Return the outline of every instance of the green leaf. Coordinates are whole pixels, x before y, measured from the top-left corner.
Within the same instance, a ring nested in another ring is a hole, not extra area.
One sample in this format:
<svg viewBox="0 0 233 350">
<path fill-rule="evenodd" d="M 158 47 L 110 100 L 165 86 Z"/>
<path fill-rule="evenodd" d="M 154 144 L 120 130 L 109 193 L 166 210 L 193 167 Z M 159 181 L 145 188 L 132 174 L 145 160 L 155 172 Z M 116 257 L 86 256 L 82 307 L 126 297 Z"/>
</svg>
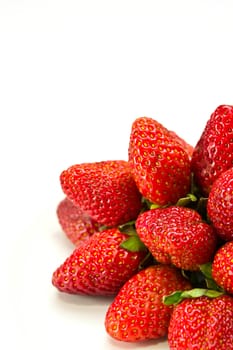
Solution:
<svg viewBox="0 0 233 350">
<path fill-rule="evenodd" d="M 160 205 L 155 203 L 151 203 L 150 208 L 151 209 L 157 209 L 161 207 Z"/>
<path fill-rule="evenodd" d="M 200 265 L 200 270 L 206 278 L 211 279 L 212 279 L 212 264 L 213 263 L 210 262 Z"/>
<path fill-rule="evenodd" d="M 137 235 L 133 235 L 131 236 L 125 240 L 120 244 L 120 247 L 125 249 L 131 252 L 135 252 L 147 250 L 146 246 L 144 244 Z"/>
<path fill-rule="evenodd" d="M 214 298 L 222 294 L 223 293 L 213 290 L 212 290 L 201 288 L 194 288 L 194 289 L 186 291 L 185 290 L 182 294 L 182 299 L 189 298 L 197 298 L 203 296 L 207 296 L 213 298 Z"/>
<path fill-rule="evenodd" d="M 177 291 L 167 296 L 164 296 L 163 299 L 163 303 L 168 306 L 171 305 L 175 305 L 179 303 L 182 299 L 182 293 L 184 292 L 180 291 Z"/>
<path fill-rule="evenodd" d="M 190 203 L 195 202 L 197 201 L 197 197 L 194 194 L 190 193 L 188 194 L 186 195 L 188 196 L 179 199 L 176 204 L 177 206 L 181 206 L 184 207 L 189 205 Z"/>
<path fill-rule="evenodd" d="M 224 292 L 215 290 L 200 288 L 195 288 L 190 290 L 184 291 L 177 291 L 167 296 L 165 296 L 163 297 L 163 301 L 165 305 L 175 305 L 181 302 L 182 300 L 192 298 L 196 298 L 204 296 L 206 296 L 210 298 L 215 298 L 224 294 Z"/>
</svg>

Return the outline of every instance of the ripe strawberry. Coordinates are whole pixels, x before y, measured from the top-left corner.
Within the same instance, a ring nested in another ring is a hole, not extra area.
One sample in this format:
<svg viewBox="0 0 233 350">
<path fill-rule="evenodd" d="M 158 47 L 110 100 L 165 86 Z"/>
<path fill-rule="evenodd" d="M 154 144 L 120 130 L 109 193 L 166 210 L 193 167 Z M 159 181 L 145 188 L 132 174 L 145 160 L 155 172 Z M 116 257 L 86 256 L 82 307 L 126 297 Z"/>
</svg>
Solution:
<svg viewBox="0 0 233 350">
<path fill-rule="evenodd" d="M 162 124 L 151 118 L 145 117 L 140 117 L 133 122 L 131 132 L 129 146 L 129 161 L 131 165 L 134 178 L 139 190 L 146 199 L 161 206 L 169 204 L 175 204 L 180 197 L 184 197 L 188 192 L 190 187 L 190 155 L 183 143 L 179 137 L 165 128 Z"/>
<path fill-rule="evenodd" d="M 189 157 L 190 161 L 191 160 L 194 149 L 194 147 L 186 142 L 185 140 L 178 135 L 173 131 L 169 130 L 169 132 L 170 136 L 174 138 L 182 147 L 187 153 Z"/>
<path fill-rule="evenodd" d="M 195 146 L 191 162 L 191 168 L 194 174 L 194 178 L 202 193 L 206 196 L 208 196 L 213 183 L 219 177 L 221 173 L 233 166 L 233 106 L 225 105 L 221 105 L 211 115 L 199 140 Z"/>
<path fill-rule="evenodd" d="M 199 265 L 211 261 L 216 249 L 217 238 L 215 233 L 211 226 L 204 222 L 202 220 L 201 216 L 194 210 L 189 208 L 177 206 L 169 206 L 171 207 L 152 209 L 147 211 L 139 215 L 136 221 L 136 230 L 141 240 L 148 248 L 156 260 L 161 263 L 168 264 L 172 264 L 179 268 L 192 271 L 199 270 Z"/>
<path fill-rule="evenodd" d="M 120 225 L 136 218 L 141 209 L 141 195 L 138 190 L 132 176 L 129 164 L 125 161 L 107 161 L 91 163 L 86 163 L 74 165 L 63 171 L 60 176 L 61 185 L 63 190 L 66 195 L 74 204 L 78 206 L 84 211 L 88 213 L 93 220 L 103 225 L 111 227 Z"/>
<path fill-rule="evenodd" d="M 219 249 L 216 253 L 212 264 L 212 276 L 216 283 L 222 288 L 226 291 L 231 294 L 233 294 L 233 241 L 231 241 L 226 243 L 222 246 Z"/>
<path fill-rule="evenodd" d="M 208 198 L 207 205 L 207 213 L 209 218 L 213 225 L 216 230 L 217 234 L 224 240 L 228 241 L 233 240 L 233 217 L 232 213 L 233 203 L 233 168 L 230 168 L 222 173 L 218 178 L 213 184 Z"/>
<path fill-rule="evenodd" d="M 170 321 L 168 332 L 168 338 L 169 348 L 172 350 L 202 350 L 229 350 L 233 349 L 233 298 L 227 295 L 223 295 L 212 299 L 205 296 L 197 298 L 186 299 L 184 300 L 174 308 Z"/>
<path fill-rule="evenodd" d="M 145 258 L 147 251 L 143 245 L 136 247 L 135 251 L 129 251 L 121 247 L 122 242 L 129 238 L 127 234 L 120 232 L 117 228 L 113 228 L 100 232 L 96 232 L 84 243 L 73 251 L 73 253 L 67 258 L 63 264 L 54 271 L 52 278 L 52 283 L 59 291 L 73 294 L 94 295 L 102 295 L 106 296 L 115 295 L 123 284 L 139 269 L 140 262 Z M 131 240 L 135 238 L 137 244 L 141 244 L 136 237 L 131 236 Z"/>
<path fill-rule="evenodd" d="M 74 205 L 68 198 L 63 198 L 65 199 L 61 200 L 57 207 L 56 214 L 57 212 L 57 217 L 63 231 L 71 242 L 78 247 L 81 244 L 90 238 L 90 237 L 94 232 L 99 230 L 100 226 L 98 223 L 91 219 L 91 218 L 87 213 L 83 212 L 81 208 Z"/>
<path fill-rule="evenodd" d="M 151 265 L 136 274 L 124 284 L 107 311 L 105 319 L 105 327 L 108 334 L 115 339 L 128 342 L 136 342 L 151 339 L 157 339 L 166 335 L 173 306 L 166 306 L 162 301 L 163 296 L 171 293 L 177 290 L 186 290 L 191 288 L 191 284 L 182 276 L 179 270 L 173 267 L 164 265 Z"/>
</svg>

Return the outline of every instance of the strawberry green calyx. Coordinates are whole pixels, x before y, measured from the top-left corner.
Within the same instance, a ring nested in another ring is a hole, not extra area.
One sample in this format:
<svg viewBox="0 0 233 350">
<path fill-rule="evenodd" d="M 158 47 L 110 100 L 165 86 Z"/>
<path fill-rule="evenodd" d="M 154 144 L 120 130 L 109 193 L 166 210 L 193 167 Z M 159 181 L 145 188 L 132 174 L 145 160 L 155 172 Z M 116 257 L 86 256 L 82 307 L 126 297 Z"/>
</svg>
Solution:
<svg viewBox="0 0 233 350">
<path fill-rule="evenodd" d="M 123 233 L 128 236 L 120 245 L 120 247 L 126 249 L 127 251 L 134 252 L 145 251 L 148 249 L 147 248 L 141 240 L 137 234 L 135 227 L 135 221 L 133 220 L 119 226 L 118 227 L 119 231 Z"/>
<path fill-rule="evenodd" d="M 160 204 L 156 203 L 154 203 L 148 200 L 147 198 L 143 197 L 142 198 L 142 203 L 144 207 L 144 211 L 147 210 L 154 209 L 162 207 Z"/>
<path fill-rule="evenodd" d="M 185 207 L 189 205 L 189 204 L 197 201 L 197 197 L 194 194 L 190 193 L 188 194 L 186 195 L 188 196 L 179 199 L 176 204 L 178 206 L 185 206 Z"/>
<path fill-rule="evenodd" d="M 162 207 L 160 205 L 155 203 L 151 203 L 150 208 L 151 209 L 156 209 Z"/>
<path fill-rule="evenodd" d="M 134 234 L 136 235 L 130 235 L 130 237 L 123 241 L 120 245 L 120 247 L 125 249 L 131 252 L 136 252 L 143 251 L 147 250 L 146 246 L 143 243 L 138 236 L 138 235 Z"/>
<path fill-rule="evenodd" d="M 224 294 L 224 292 L 215 290 L 200 288 L 195 288 L 190 290 L 184 291 L 177 291 L 167 296 L 164 296 L 163 299 L 164 304 L 168 306 L 169 305 L 175 305 L 179 304 L 182 300 L 187 299 L 194 298 L 198 298 L 204 296 L 211 298 L 216 298 Z"/>
<path fill-rule="evenodd" d="M 200 271 L 202 272 L 206 279 L 210 279 L 208 280 L 212 279 L 212 262 L 208 262 L 208 263 L 200 265 Z"/>
</svg>

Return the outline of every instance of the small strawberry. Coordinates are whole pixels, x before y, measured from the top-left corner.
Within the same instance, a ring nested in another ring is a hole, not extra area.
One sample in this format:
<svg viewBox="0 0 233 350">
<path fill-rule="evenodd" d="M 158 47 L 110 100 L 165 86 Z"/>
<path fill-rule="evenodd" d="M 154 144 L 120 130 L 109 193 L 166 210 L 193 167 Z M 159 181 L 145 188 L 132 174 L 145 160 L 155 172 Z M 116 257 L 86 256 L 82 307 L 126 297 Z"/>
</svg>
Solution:
<svg viewBox="0 0 233 350">
<path fill-rule="evenodd" d="M 215 298 L 212 298 L 205 296 L 195 298 L 185 299 L 174 308 L 171 317 L 168 332 L 168 339 L 169 349 L 174 350 L 232 350 L 233 348 L 233 297 L 226 295 L 221 295 Z"/>
<path fill-rule="evenodd" d="M 221 173 L 233 166 L 233 106 L 227 105 L 221 105 L 213 112 L 208 120 L 201 136 L 194 149 L 191 164 L 191 168 L 194 174 L 195 180 L 203 195 L 208 196 L 213 183 L 219 177 Z"/>
<path fill-rule="evenodd" d="M 199 270 L 199 265 L 209 262 L 215 253 L 217 241 L 216 235 L 211 226 L 204 222 L 198 212 L 190 208 L 175 206 L 169 206 L 171 207 L 152 209 L 140 214 L 136 221 L 136 230 L 141 240 L 148 248 L 156 260 L 161 263 L 168 264 L 172 264 L 179 268 L 192 271 Z"/>
<path fill-rule="evenodd" d="M 170 317 L 174 306 L 166 306 L 162 301 L 163 296 L 171 293 L 177 290 L 186 290 L 191 288 L 191 284 L 182 276 L 179 270 L 173 267 L 164 265 L 152 265 L 137 273 L 126 282 L 117 295 L 107 311 L 105 319 L 105 327 L 108 334 L 115 339 L 128 342 L 136 342 L 151 339 L 157 339 L 165 336 L 167 333 Z"/>
<path fill-rule="evenodd" d="M 190 153 L 184 145 L 185 141 L 180 138 L 175 134 L 166 129 L 162 124 L 151 118 L 145 117 L 141 117 L 136 119 L 132 125 L 128 153 L 133 175 L 140 192 L 146 199 L 156 204 L 161 206 L 169 204 L 175 204 L 180 197 L 184 197 L 189 192 L 190 184 Z"/>
<path fill-rule="evenodd" d="M 141 195 L 138 190 L 132 176 L 129 164 L 125 161 L 107 161 L 91 163 L 86 163 L 74 165 L 63 171 L 60 176 L 60 180 L 62 188 L 67 197 L 76 205 L 80 207 L 83 211 L 88 213 L 93 220 L 103 225 L 111 227 L 120 225 L 135 219 L 139 213 L 142 205 L 141 200 Z"/>
<path fill-rule="evenodd" d="M 219 286 L 229 293 L 233 295 L 233 241 L 230 241 L 221 246 L 214 256 L 214 259 L 212 263 L 212 276 L 215 281 L 217 284 Z"/>
<path fill-rule="evenodd" d="M 91 219 L 91 218 L 87 213 L 83 212 L 81 208 L 74 205 L 68 198 L 63 198 L 58 205 L 56 211 L 57 217 L 63 231 L 71 242 L 75 245 L 78 246 L 90 238 L 90 237 L 94 232 L 99 230 L 100 226 L 98 223 Z"/>
<path fill-rule="evenodd" d="M 233 168 L 230 168 L 222 173 L 218 178 L 213 184 L 208 198 L 207 205 L 207 213 L 210 220 L 216 230 L 217 234 L 224 240 L 228 241 L 233 240 L 233 217 L 232 213 L 233 205 Z"/>
<path fill-rule="evenodd" d="M 100 232 L 96 232 L 84 243 L 73 251 L 71 255 L 67 258 L 63 264 L 54 271 L 52 278 L 52 283 L 59 291 L 73 294 L 94 295 L 101 295 L 106 296 L 115 295 L 123 284 L 135 273 L 139 270 L 140 264 L 148 252 L 139 240 L 137 236 L 129 236 L 121 231 L 117 228 L 112 228 Z M 134 241 L 136 246 L 131 247 L 131 251 L 125 249 L 120 245 L 125 244 L 126 240 Z"/>
</svg>

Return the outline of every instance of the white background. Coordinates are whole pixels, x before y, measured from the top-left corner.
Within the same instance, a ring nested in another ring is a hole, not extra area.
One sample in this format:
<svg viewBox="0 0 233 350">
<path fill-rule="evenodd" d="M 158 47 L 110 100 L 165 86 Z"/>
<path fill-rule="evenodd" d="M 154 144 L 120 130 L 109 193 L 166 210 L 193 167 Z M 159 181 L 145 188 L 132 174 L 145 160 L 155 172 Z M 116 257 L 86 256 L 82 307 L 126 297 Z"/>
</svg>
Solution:
<svg viewBox="0 0 233 350">
<path fill-rule="evenodd" d="M 96 1 L 48 0 L 0 0 L 0 120 L 1 240 L 0 245 L 1 271 L 0 308 L 1 328 L 0 349 L 80 349 L 81 342 L 84 349 L 92 348 L 104 350 L 119 349 L 168 349 L 165 342 L 154 342 L 136 346 L 112 341 L 106 334 L 103 324 L 105 312 L 111 300 L 60 295 L 51 284 L 51 274 L 72 251 L 73 247 L 63 235 L 57 222 L 55 211 L 58 203 L 63 197 L 59 182 L 60 171 L 75 163 L 113 159 L 127 159 L 128 144 L 131 124 L 136 117 L 145 115 L 156 119 L 194 145 L 197 141 L 211 113 L 221 104 L 232 104 L 233 60 L 232 46 L 233 30 L 233 1 L 182 0 L 171 1 L 141 0 Z"/>
</svg>

